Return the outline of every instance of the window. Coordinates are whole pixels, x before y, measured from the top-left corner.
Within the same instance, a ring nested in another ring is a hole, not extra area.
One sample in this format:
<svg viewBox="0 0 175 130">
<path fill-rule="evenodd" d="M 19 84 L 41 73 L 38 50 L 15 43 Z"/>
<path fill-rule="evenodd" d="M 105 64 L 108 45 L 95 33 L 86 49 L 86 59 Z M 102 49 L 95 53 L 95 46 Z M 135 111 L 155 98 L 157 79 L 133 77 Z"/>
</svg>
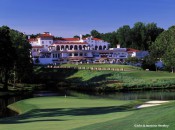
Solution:
<svg viewBox="0 0 175 130">
<path fill-rule="evenodd" d="M 77 50 L 78 48 L 76 44 L 74 47 L 74 50 Z"/>
<path fill-rule="evenodd" d="M 78 56 L 78 53 L 74 53 L 74 56 Z"/>
<path fill-rule="evenodd" d="M 82 50 L 82 46 L 80 44 L 79 46 L 79 50 Z"/>
<path fill-rule="evenodd" d="M 60 46 L 57 46 L 57 50 L 60 50 Z"/>
<path fill-rule="evenodd" d="M 83 53 L 80 53 L 80 56 L 83 56 Z"/>
<path fill-rule="evenodd" d="M 69 56 L 72 56 L 72 53 L 69 53 Z"/>
<path fill-rule="evenodd" d="M 102 50 L 102 46 L 100 44 L 99 49 L 100 50 Z"/>
<path fill-rule="evenodd" d="M 42 41 L 42 44 L 44 44 L 44 41 Z"/>
<path fill-rule="evenodd" d="M 48 42 L 51 44 L 51 41 Z"/>
<path fill-rule="evenodd" d="M 73 45 L 71 45 L 70 48 L 71 51 L 73 49 Z"/>
<path fill-rule="evenodd" d="M 53 54 L 53 58 L 56 58 L 60 55 L 57 54 Z"/>
</svg>

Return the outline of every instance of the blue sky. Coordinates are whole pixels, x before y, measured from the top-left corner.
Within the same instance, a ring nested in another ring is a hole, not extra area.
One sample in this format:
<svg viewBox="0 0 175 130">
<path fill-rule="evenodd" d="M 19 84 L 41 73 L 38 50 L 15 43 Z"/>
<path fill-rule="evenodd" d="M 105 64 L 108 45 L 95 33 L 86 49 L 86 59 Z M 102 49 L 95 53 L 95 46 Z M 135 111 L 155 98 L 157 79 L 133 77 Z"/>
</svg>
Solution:
<svg viewBox="0 0 175 130">
<path fill-rule="evenodd" d="M 50 32 L 54 35 L 64 37 L 72 37 L 75 35 L 90 33 L 91 30 L 95 29 L 98 31 L 103 33 L 115 31 L 120 27 L 124 25 L 129 25 L 132 27 L 134 23 L 139 21 L 144 23 L 155 22 L 160 27 L 166 29 L 171 26 L 175 24 L 175 15 L 174 17 L 175 9 L 175 0 L 0 0 L 0 6 L 1 4 L 0 13 L 0 26 L 6 25 L 14 29 L 18 30 L 27 34 L 32 34 L 41 33 L 46 31 Z"/>
</svg>

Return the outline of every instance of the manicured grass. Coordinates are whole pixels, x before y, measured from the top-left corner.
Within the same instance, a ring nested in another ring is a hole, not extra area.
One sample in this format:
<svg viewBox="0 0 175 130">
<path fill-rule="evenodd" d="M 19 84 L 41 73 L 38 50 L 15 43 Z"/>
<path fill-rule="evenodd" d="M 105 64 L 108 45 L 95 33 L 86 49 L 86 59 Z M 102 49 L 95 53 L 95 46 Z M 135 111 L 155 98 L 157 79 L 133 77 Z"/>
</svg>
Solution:
<svg viewBox="0 0 175 130">
<path fill-rule="evenodd" d="M 128 116 L 134 113 L 135 109 L 134 108 L 135 105 L 139 103 L 140 102 L 128 101 L 122 101 L 109 99 L 83 98 L 79 98 L 71 97 L 67 96 L 66 98 L 64 97 L 51 97 L 37 98 L 29 99 L 22 101 L 16 103 L 9 106 L 12 109 L 19 112 L 20 114 L 19 116 L 3 119 L 0 120 L 0 130 L 36 130 L 44 129 L 45 130 L 65 130 L 82 127 L 88 125 L 109 121 L 111 120 L 123 118 Z"/>
<path fill-rule="evenodd" d="M 173 100 L 173 102 L 159 106 L 149 107 L 151 108 L 145 108 L 135 111 L 134 112 L 134 113 L 126 117 L 120 119 L 116 119 L 108 121 L 102 123 L 98 123 L 83 127 L 75 129 L 73 130 L 146 130 L 165 130 L 163 129 L 170 130 L 174 130 L 175 128 L 175 122 L 174 124 L 175 116 L 175 103 Z M 166 125 L 170 126 L 168 128 L 161 126 L 162 125 Z M 145 124 L 145 128 L 144 126 Z"/>
<path fill-rule="evenodd" d="M 96 71 L 84 70 L 80 70 L 78 71 L 72 75 L 67 78 L 76 77 L 81 77 L 83 81 L 84 80 L 88 80 L 101 75 L 106 75 L 104 74 L 108 75 L 107 78 L 111 79 L 116 77 L 120 77 L 120 76 L 133 78 L 138 79 L 150 80 L 151 79 L 170 79 L 175 78 L 175 74 L 174 74 L 167 72 L 163 72 L 147 71 L 133 71 L 123 72 L 107 71 Z M 125 80 L 124 78 L 123 80 Z"/>
<path fill-rule="evenodd" d="M 81 84 L 82 86 L 84 82 L 89 84 L 98 82 L 99 83 L 104 87 L 105 85 L 111 88 L 118 89 L 142 89 L 154 87 L 156 88 L 160 87 L 159 88 L 173 87 L 174 84 L 175 86 L 175 74 L 170 73 L 166 72 L 162 72 L 144 71 L 131 71 L 125 72 L 107 71 L 96 71 L 84 70 L 80 70 L 65 79 L 72 81 L 70 82 L 76 82 Z M 117 81 L 111 83 L 107 81 Z"/>
<path fill-rule="evenodd" d="M 113 90 L 121 90 L 128 89 L 126 90 L 133 89 L 151 89 L 155 88 L 157 89 L 166 88 L 170 88 L 175 87 L 175 74 L 169 73 L 170 72 L 165 72 L 157 71 L 159 72 L 151 71 L 136 70 L 130 71 L 122 71 L 102 70 L 82 70 L 57 68 L 42 68 L 35 71 L 36 76 L 35 78 L 37 82 L 42 84 L 46 82 L 46 86 L 50 86 L 48 82 L 54 83 L 54 85 L 58 87 L 63 86 L 70 87 L 78 89 L 85 89 L 87 90 L 88 88 L 97 90 L 99 89 L 103 91 L 104 90 Z"/>
<path fill-rule="evenodd" d="M 43 98 L 37 98 L 29 99 L 22 101 L 16 103 L 9 106 L 10 108 L 20 112 L 19 116 L 9 118 L 1 119 L 0 122 L 0 130 L 38 130 L 42 129 L 47 130 L 104 130 L 125 130 L 146 129 L 144 128 L 138 128 L 134 127 L 135 124 L 148 125 L 155 125 L 162 124 L 169 125 L 168 130 L 174 130 L 175 128 L 174 120 L 175 120 L 175 101 L 158 106 L 147 108 L 137 109 L 133 106 L 135 106 L 142 102 L 134 101 L 126 101 L 107 99 L 86 98 L 66 97 L 45 97 Z M 162 128 L 150 128 L 156 130 Z"/>
<path fill-rule="evenodd" d="M 171 78 L 175 78 L 175 74 L 167 72 L 159 71 L 155 72 L 157 71 L 136 71 L 132 72 L 121 72 L 124 74 L 128 76 L 137 78 L 150 79 L 164 79 Z"/>
<path fill-rule="evenodd" d="M 141 70 L 141 68 L 140 67 L 136 67 L 128 65 L 124 65 L 112 64 L 63 64 L 60 66 L 69 67 L 89 67 L 87 68 L 91 67 L 106 68 L 114 68 L 118 69 L 119 67 L 119 69 L 123 68 L 127 70 L 137 70 L 137 69 Z"/>
</svg>

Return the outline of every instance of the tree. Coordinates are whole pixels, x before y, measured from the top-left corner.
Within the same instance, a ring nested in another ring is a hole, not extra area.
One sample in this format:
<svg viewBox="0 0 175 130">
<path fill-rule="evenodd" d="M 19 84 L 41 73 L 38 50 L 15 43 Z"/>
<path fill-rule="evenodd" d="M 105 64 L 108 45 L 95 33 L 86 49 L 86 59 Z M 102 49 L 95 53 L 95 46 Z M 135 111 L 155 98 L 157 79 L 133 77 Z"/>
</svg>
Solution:
<svg viewBox="0 0 175 130">
<path fill-rule="evenodd" d="M 76 35 L 75 34 L 74 38 L 80 38 L 80 36 Z"/>
<path fill-rule="evenodd" d="M 86 34 L 81 37 L 85 38 L 90 37 L 92 35 L 88 34 Z"/>
<path fill-rule="evenodd" d="M 6 90 L 8 89 L 8 82 L 10 74 L 11 70 L 12 72 L 14 61 L 15 63 L 14 58 L 15 56 L 16 58 L 15 49 L 12 45 L 13 43 L 11 41 L 10 32 L 10 28 L 6 26 L 2 26 L 0 29 L 0 63 L 1 79 L 2 83 L 4 84 L 3 89 Z"/>
<path fill-rule="evenodd" d="M 123 25 L 125 26 L 121 27 L 118 29 L 116 34 L 117 36 L 118 41 L 121 46 L 122 47 L 126 47 L 127 48 L 131 47 L 132 39 L 131 34 L 131 30 L 129 25 Z"/>
<path fill-rule="evenodd" d="M 144 48 L 147 50 L 149 50 L 149 48 L 154 41 L 155 43 L 156 38 L 165 30 L 156 26 L 158 25 L 155 23 L 149 23 L 145 26 L 146 28 L 146 40 L 144 44 Z"/>
<path fill-rule="evenodd" d="M 32 60 L 30 56 L 30 54 L 31 46 L 23 33 L 13 30 L 10 31 L 11 40 L 13 44 L 13 46 L 15 49 L 16 54 L 14 66 L 14 74 L 16 74 L 16 78 L 19 82 L 23 81 L 28 82 L 31 78 L 33 76 L 31 76 L 33 68 L 32 67 Z"/>
<path fill-rule="evenodd" d="M 135 23 L 133 28 L 132 29 L 132 43 L 131 47 L 135 48 L 136 49 L 142 50 L 146 50 L 145 46 L 144 46 L 146 39 L 146 29 L 145 24 L 141 22 L 136 22 L 138 23 Z"/>
<path fill-rule="evenodd" d="M 121 47 L 130 48 L 134 48 L 140 50 L 149 50 L 149 46 L 154 42 L 156 38 L 163 30 L 162 28 L 156 27 L 158 26 L 154 23 L 150 23 L 146 24 L 141 22 L 137 22 L 136 24 L 135 22 L 133 29 L 132 27 L 131 29 L 129 25 L 124 25 L 124 26 L 119 28 L 116 33 L 119 44 L 121 44 Z"/>
<path fill-rule="evenodd" d="M 130 57 L 125 60 L 125 61 L 129 63 L 135 65 L 133 64 L 139 63 L 139 59 L 136 57 Z"/>
<path fill-rule="evenodd" d="M 159 59 L 163 59 L 162 60 L 166 67 L 168 67 L 172 69 L 172 72 L 174 72 L 175 62 L 175 48 L 174 50 L 175 42 L 175 26 L 170 27 L 167 31 L 165 31 L 158 36 L 155 41 L 150 47 L 150 57 L 155 61 Z"/>
<path fill-rule="evenodd" d="M 110 47 L 116 47 L 117 43 L 118 45 L 118 40 L 116 36 L 116 32 L 115 31 L 113 32 L 103 34 L 102 32 L 101 36 L 103 40 L 109 42 L 110 43 Z"/>
<path fill-rule="evenodd" d="M 91 32 L 91 36 L 93 36 L 95 38 L 101 38 L 101 34 L 96 30 L 92 30 Z"/>
<path fill-rule="evenodd" d="M 8 90 L 8 82 L 11 75 L 13 75 L 14 76 L 13 81 L 14 79 L 14 84 L 16 79 L 21 80 L 26 76 L 30 75 L 32 71 L 32 61 L 30 57 L 30 52 L 31 46 L 27 40 L 25 35 L 17 31 L 13 30 L 6 26 L 1 26 L 3 27 L 0 27 L 0 65 L 1 81 L 4 85 L 3 88 L 4 90 Z"/>
</svg>

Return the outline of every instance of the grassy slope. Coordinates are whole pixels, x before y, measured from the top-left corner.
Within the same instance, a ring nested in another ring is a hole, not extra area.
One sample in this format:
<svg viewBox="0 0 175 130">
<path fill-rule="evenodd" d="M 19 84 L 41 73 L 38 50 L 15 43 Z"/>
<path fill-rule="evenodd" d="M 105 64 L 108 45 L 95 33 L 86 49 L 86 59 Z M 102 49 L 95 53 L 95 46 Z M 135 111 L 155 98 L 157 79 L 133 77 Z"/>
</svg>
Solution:
<svg viewBox="0 0 175 130">
<path fill-rule="evenodd" d="M 124 72 L 106 71 L 96 71 L 84 70 L 80 70 L 78 71 L 72 75 L 66 78 L 69 79 L 74 79 L 71 81 L 75 82 L 79 82 L 79 83 L 83 81 L 84 82 L 100 82 L 104 81 L 113 80 L 119 81 L 120 84 L 116 83 L 113 83 L 111 84 L 113 87 L 121 85 L 124 87 L 134 87 L 138 86 L 138 88 L 145 87 L 153 87 L 151 86 L 158 87 L 165 87 L 169 85 L 171 85 L 170 86 L 175 84 L 175 74 L 170 73 L 166 72 L 162 72 L 144 71 L 132 71 Z"/>
<path fill-rule="evenodd" d="M 115 129 L 124 130 L 133 130 L 137 129 L 134 126 L 136 124 L 142 124 L 140 125 L 146 124 L 148 125 L 153 124 L 155 125 L 160 124 L 164 124 L 169 125 L 169 130 L 174 130 L 175 126 L 174 122 L 175 118 L 175 102 L 168 103 L 163 105 L 154 107 L 141 109 L 136 109 L 132 107 L 140 102 L 126 101 L 122 101 L 107 99 L 102 99 L 88 98 L 90 99 L 67 97 L 68 98 L 60 97 L 47 97 L 43 98 L 35 98 L 22 101 L 16 103 L 11 105 L 10 108 L 16 109 L 16 110 L 21 112 L 20 116 L 3 119 L 0 120 L 0 130 L 12 130 L 10 129 L 17 130 L 38 130 L 42 129 L 49 130 L 66 130 L 70 129 L 79 130 L 117 130 Z M 159 128 L 150 128 L 156 130 Z M 143 128 L 138 128 L 139 129 Z"/>
<path fill-rule="evenodd" d="M 137 69 L 141 70 L 141 68 L 128 65 L 124 65 L 110 64 L 77 64 L 79 65 L 73 64 L 62 64 L 61 66 L 67 67 L 71 66 L 69 67 L 92 67 L 107 68 L 114 68 L 118 69 L 123 68 L 127 70 L 137 70 Z"/>
<path fill-rule="evenodd" d="M 79 71 L 68 77 L 68 78 L 75 77 L 79 77 L 83 79 L 81 80 L 87 81 L 85 80 L 90 80 L 91 78 L 96 77 L 102 75 L 109 74 L 109 78 L 115 76 L 115 77 L 118 76 L 122 76 L 138 79 L 150 80 L 151 79 L 168 79 L 175 78 L 175 74 L 170 73 L 166 72 L 162 72 L 148 71 L 133 71 L 123 72 L 107 71 L 97 71 L 83 70 L 79 70 Z"/>
<path fill-rule="evenodd" d="M 0 120 L 0 130 L 12 130 L 10 129 L 17 130 L 38 130 L 42 129 L 49 130 L 49 129 L 54 130 L 66 130 L 81 127 L 92 124 L 96 123 L 105 122 L 111 120 L 122 118 L 130 115 L 134 113 L 133 107 L 136 103 L 129 101 L 121 101 L 106 99 L 85 99 L 69 97 L 66 98 L 62 97 L 47 97 L 43 98 L 35 98 L 22 101 L 18 102 L 14 104 L 10 105 L 10 108 L 15 110 L 21 113 L 21 115 L 14 117 L 3 119 Z"/>
<path fill-rule="evenodd" d="M 58 69 L 54 68 L 42 69 L 41 68 L 35 70 L 36 75 L 35 79 L 37 80 L 35 81 L 42 81 L 39 83 L 45 83 L 51 82 L 56 84 L 60 87 L 59 83 L 62 82 L 67 82 L 67 86 L 71 86 L 71 82 L 77 84 L 77 86 L 93 86 L 94 83 L 99 83 L 99 86 L 105 86 L 107 83 L 107 86 L 113 89 L 123 88 L 136 89 L 141 89 L 153 87 L 157 87 L 161 88 L 172 87 L 175 85 L 175 74 L 174 74 L 167 72 L 161 72 L 145 71 L 141 71 L 137 69 L 130 71 L 112 71 L 106 70 L 102 71 L 92 70 L 84 70 L 64 69 Z M 104 64 L 100 66 L 104 66 L 112 67 L 116 66 L 125 66 L 123 65 L 108 65 Z M 107 82 L 106 84 L 106 81 L 110 81 L 113 80 L 117 82 Z M 92 65 L 86 65 L 90 67 Z M 124 67 L 128 67 L 130 66 L 126 66 Z M 85 65 L 81 65 L 84 66 L 86 66 Z"/>
<path fill-rule="evenodd" d="M 135 111 L 135 113 L 126 117 L 120 119 L 116 119 L 109 121 L 101 123 L 99 123 L 83 127 L 76 129 L 77 130 L 138 130 L 136 129 L 141 130 L 149 129 L 154 130 L 163 129 L 174 130 L 175 128 L 175 122 L 174 124 L 175 116 L 175 102 L 171 102 L 173 103 L 166 104 L 159 106 L 147 108 L 142 109 Z M 148 126 L 147 128 L 141 127 L 136 127 L 133 125 L 140 125 L 160 125 L 169 125 L 169 127 L 168 128 L 162 127 L 156 126 L 158 127 L 152 127 Z"/>
</svg>

